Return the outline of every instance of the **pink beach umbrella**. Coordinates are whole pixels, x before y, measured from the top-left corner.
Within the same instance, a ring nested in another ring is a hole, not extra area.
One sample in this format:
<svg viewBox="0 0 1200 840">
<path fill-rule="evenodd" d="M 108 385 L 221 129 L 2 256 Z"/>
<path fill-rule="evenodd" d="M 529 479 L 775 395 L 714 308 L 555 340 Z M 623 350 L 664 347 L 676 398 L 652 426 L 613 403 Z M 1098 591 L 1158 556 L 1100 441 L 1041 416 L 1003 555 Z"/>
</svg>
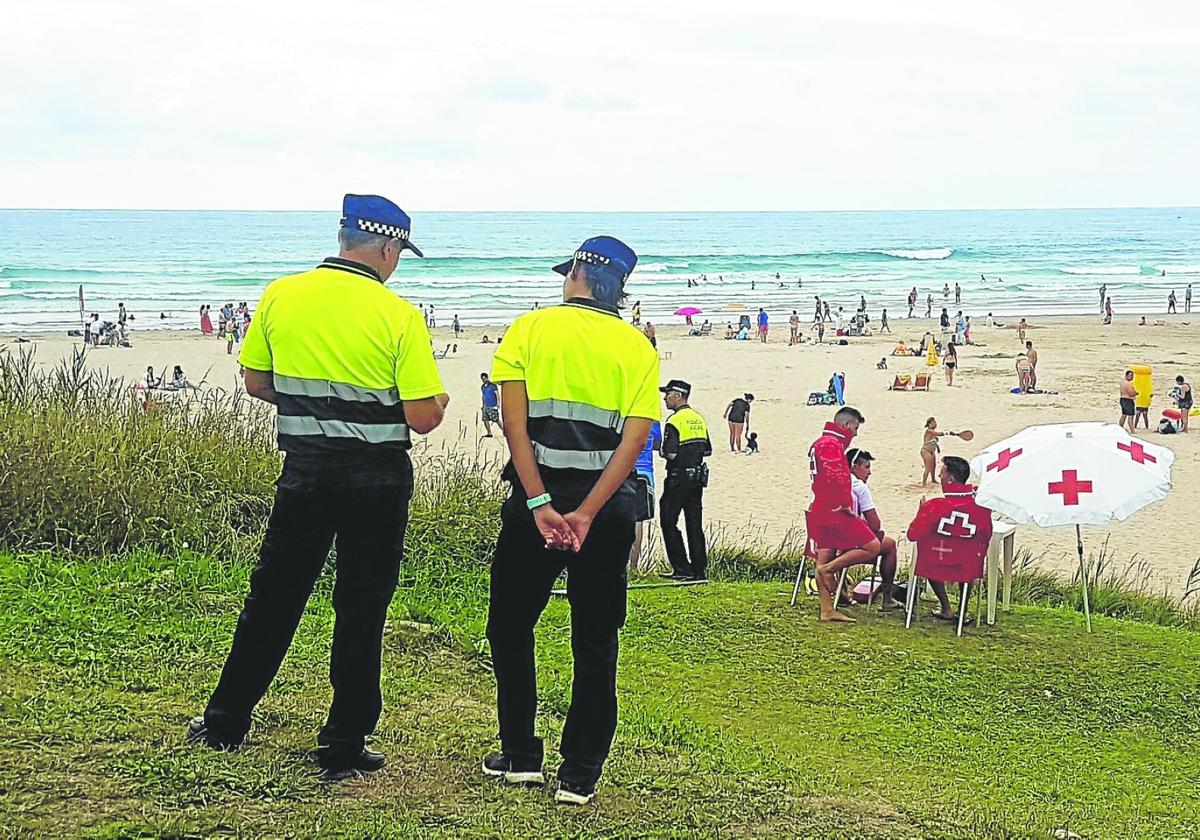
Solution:
<svg viewBox="0 0 1200 840">
<path fill-rule="evenodd" d="M 678 309 L 674 312 L 675 315 L 684 316 L 692 316 L 702 314 L 702 310 L 700 308 L 692 306 L 686 306 Z"/>
<path fill-rule="evenodd" d="M 976 500 L 982 506 L 1003 514 L 1020 523 L 1031 523 L 1043 527 L 1074 525 L 1088 631 L 1091 627 L 1081 525 L 1101 525 L 1125 519 L 1142 508 L 1166 497 L 1171 487 L 1171 469 L 1175 454 L 1169 449 L 1134 437 L 1117 425 L 1097 422 L 1084 422 L 1031 427 L 984 449 L 970 464 L 980 479 Z"/>
</svg>

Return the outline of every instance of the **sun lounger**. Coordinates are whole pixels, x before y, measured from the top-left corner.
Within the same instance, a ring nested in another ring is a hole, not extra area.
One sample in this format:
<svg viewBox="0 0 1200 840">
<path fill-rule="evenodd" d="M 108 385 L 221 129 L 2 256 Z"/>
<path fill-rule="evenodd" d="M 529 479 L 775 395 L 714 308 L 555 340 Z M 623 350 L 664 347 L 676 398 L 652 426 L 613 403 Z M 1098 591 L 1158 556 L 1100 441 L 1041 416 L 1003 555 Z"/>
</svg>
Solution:
<svg viewBox="0 0 1200 840">
<path fill-rule="evenodd" d="M 901 375 L 897 374 L 894 378 L 893 383 L 889 386 L 888 390 L 899 391 L 905 391 L 909 390 L 912 378 L 910 375 Z"/>
<path fill-rule="evenodd" d="M 913 391 L 930 391 L 931 375 L 927 373 L 917 373 L 912 388 Z"/>
</svg>

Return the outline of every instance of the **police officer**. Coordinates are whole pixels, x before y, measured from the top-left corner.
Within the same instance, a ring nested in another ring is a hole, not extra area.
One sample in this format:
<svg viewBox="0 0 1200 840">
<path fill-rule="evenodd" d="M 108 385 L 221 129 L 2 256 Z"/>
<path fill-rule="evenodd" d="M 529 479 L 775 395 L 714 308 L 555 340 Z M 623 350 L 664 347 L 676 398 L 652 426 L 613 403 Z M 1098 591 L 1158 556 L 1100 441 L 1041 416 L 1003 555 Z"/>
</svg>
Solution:
<svg viewBox="0 0 1200 840">
<path fill-rule="evenodd" d="M 583 242 L 572 258 L 553 269 L 564 276 L 562 305 L 534 310 L 516 319 L 496 350 L 490 379 L 501 384 L 502 424 L 511 458 L 503 473 L 513 489 L 501 512 L 501 530 L 493 559 L 487 631 L 497 683 L 497 705 L 501 750 L 484 758 L 483 773 L 511 783 L 543 782 L 543 744 L 534 731 L 537 702 L 533 629 L 547 603 L 555 579 L 566 567 L 574 668 L 572 697 L 562 736 L 556 802 L 584 805 L 591 800 L 615 733 L 617 718 L 616 679 L 618 632 L 626 617 L 626 571 L 637 512 L 635 464 L 659 411 L 657 400 L 658 355 L 639 331 L 619 316 L 618 303 L 625 297 L 624 285 L 638 258 L 618 239 L 601 235 Z"/>
<path fill-rule="evenodd" d="M 251 724 L 251 713 L 277 672 L 335 538 L 338 551 L 333 603 L 336 614 L 330 668 L 333 697 L 326 724 L 319 733 L 317 761 L 327 779 L 378 770 L 386 763 L 382 754 L 366 749 L 365 738 L 374 730 L 381 712 L 380 670 L 383 623 L 397 581 L 412 489 L 411 432 L 428 433 L 440 424 L 448 400 L 430 350 L 430 337 L 418 310 L 384 286 L 404 250 L 423 256 L 410 239 L 410 216 L 381 196 L 346 195 L 338 238 L 341 253 L 307 272 L 278 279 L 265 289 L 239 355 L 248 394 L 278 406 L 278 446 L 286 453 L 265 537 L 222 674 L 204 713 L 189 723 L 189 737 L 216 749 L 236 749 L 243 743 Z"/>
<path fill-rule="evenodd" d="M 702 519 L 702 498 L 708 479 L 708 469 L 702 460 L 713 453 L 705 419 L 687 404 L 691 386 L 683 380 L 672 380 L 661 390 L 667 408 L 673 412 L 666 422 L 660 454 L 667 460 L 667 472 L 660 504 L 661 526 L 665 550 L 673 571 L 663 576 L 675 580 L 707 580 L 707 551 Z M 677 523 L 682 510 L 687 533 L 687 552 Z"/>
</svg>

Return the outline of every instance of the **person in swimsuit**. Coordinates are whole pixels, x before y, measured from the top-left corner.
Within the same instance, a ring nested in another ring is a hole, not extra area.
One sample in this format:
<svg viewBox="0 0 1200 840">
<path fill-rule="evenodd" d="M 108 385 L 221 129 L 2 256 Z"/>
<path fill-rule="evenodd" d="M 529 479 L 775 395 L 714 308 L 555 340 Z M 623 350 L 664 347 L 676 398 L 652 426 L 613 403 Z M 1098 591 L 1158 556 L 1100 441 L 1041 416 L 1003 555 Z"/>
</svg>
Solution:
<svg viewBox="0 0 1200 840">
<path fill-rule="evenodd" d="M 1178 375 L 1175 380 L 1178 393 L 1177 399 L 1177 403 L 1180 413 L 1180 432 L 1185 434 L 1188 430 L 1189 418 L 1189 414 L 1193 404 L 1193 395 L 1191 386 L 1187 383 L 1182 375 Z"/>
<path fill-rule="evenodd" d="M 1123 380 L 1120 385 L 1120 393 L 1119 402 L 1121 414 L 1118 425 L 1126 428 L 1132 434 L 1134 430 L 1133 425 L 1135 414 L 1135 399 L 1138 393 L 1132 384 L 1134 376 L 1132 370 L 1127 370 Z"/>
<path fill-rule="evenodd" d="M 946 380 L 948 387 L 953 385 L 954 372 L 957 365 L 957 346 L 952 339 L 948 344 L 943 359 L 946 371 Z"/>
<path fill-rule="evenodd" d="M 724 415 L 728 421 L 730 434 L 729 440 L 731 451 L 738 452 L 742 450 L 742 436 L 744 431 L 749 432 L 749 416 L 754 396 L 747 392 L 740 398 L 736 398 L 728 405 Z"/>
<path fill-rule="evenodd" d="M 937 419 L 931 416 L 927 419 L 923 432 L 923 442 L 920 452 L 924 468 L 921 481 L 922 487 L 928 482 L 935 482 L 935 472 L 940 451 L 939 438 L 946 433 L 937 431 Z"/>
</svg>

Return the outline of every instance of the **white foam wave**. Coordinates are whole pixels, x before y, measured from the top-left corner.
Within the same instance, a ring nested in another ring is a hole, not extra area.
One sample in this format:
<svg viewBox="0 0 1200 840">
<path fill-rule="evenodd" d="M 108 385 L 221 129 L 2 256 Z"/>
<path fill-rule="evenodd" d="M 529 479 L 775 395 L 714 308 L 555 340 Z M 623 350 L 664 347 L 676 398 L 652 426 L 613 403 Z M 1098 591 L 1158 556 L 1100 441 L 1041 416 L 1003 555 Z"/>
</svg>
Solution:
<svg viewBox="0 0 1200 840">
<path fill-rule="evenodd" d="M 903 259 L 920 260 L 940 260 L 948 258 L 953 254 L 953 248 L 943 247 L 944 248 L 880 250 L 872 252 Z"/>
<path fill-rule="evenodd" d="M 1135 275 L 1141 273 L 1140 267 L 1134 266 L 1072 266 L 1070 267 L 1061 267 L 1059 270 L 1064 273 L 1076 275 Z"/>
<path fill-rule="evenodd" d="M 640 273 L 659 273 L 668 271 L 672 269 L 689 268 L 688 262 L 663 262 L 661 263 L 644 263 L 640 264 L 636 267 L 636 271 Z"/>
<path fill-rule="evenodd" d="M 1158 272 L 1166 271 L 1168 275 L 1173 274 L 1200 274 L 1200 265 L 1194 264 L 1174 264 L 1169 263 L 1152 266 Z"/>
</svg>

